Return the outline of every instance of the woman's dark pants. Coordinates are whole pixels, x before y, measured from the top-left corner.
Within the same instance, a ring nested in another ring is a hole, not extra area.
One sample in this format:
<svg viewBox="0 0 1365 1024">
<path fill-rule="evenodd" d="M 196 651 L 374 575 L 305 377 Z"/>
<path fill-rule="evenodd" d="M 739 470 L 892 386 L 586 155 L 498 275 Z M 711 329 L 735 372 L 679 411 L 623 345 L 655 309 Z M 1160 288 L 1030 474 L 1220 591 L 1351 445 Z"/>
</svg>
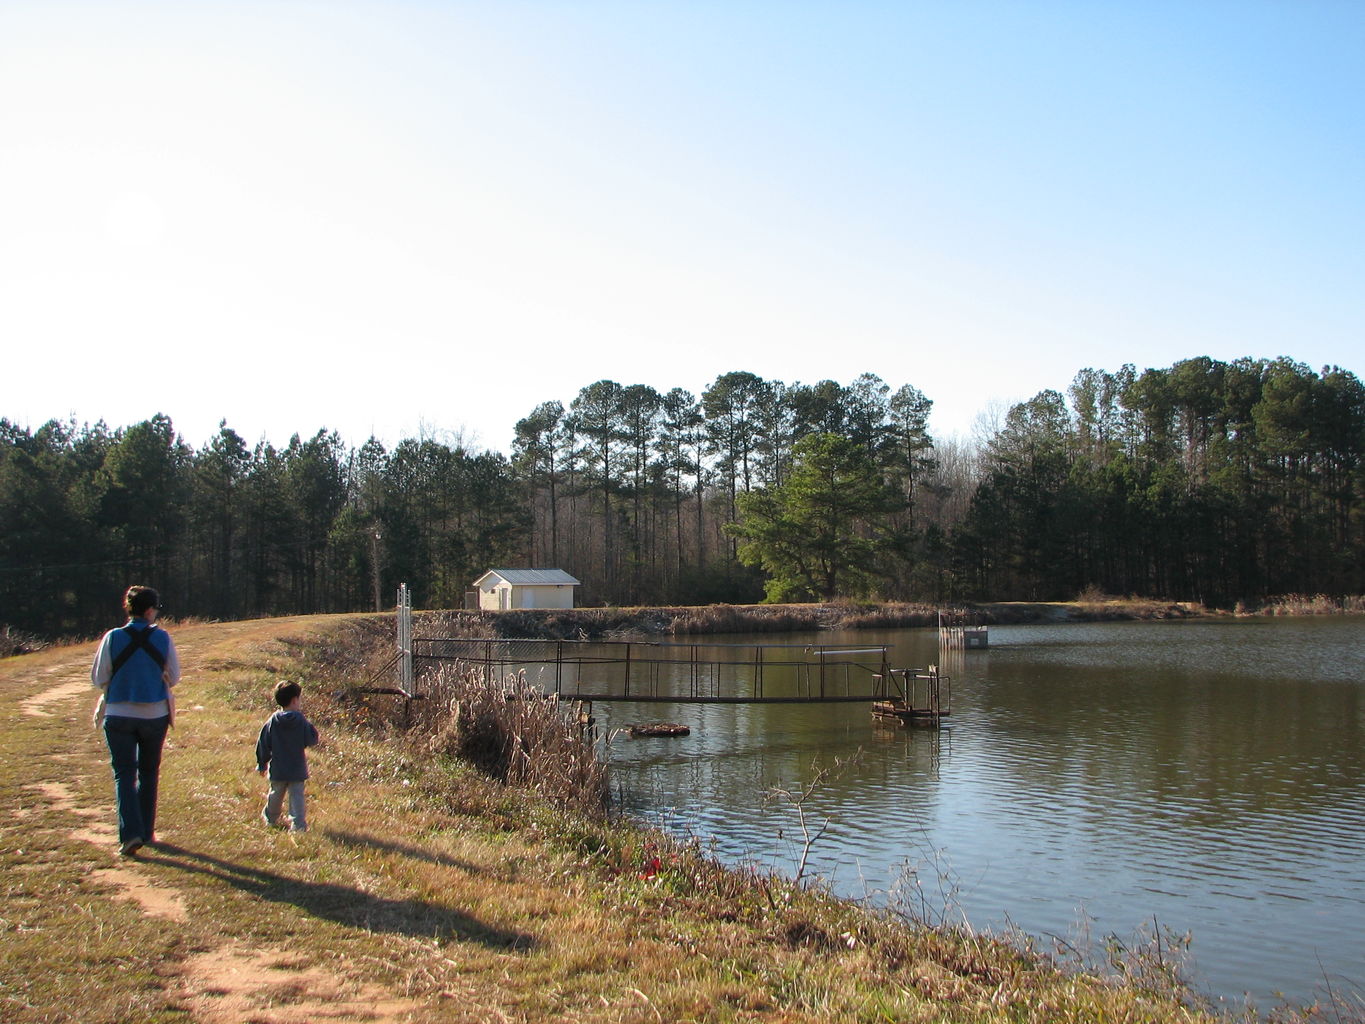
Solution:
<svg viewBox="0 0 1365 1024">
<path fill-rule="evenodd" d="M 155 824 L 159 771 L 163 746 L 169 724 L 169 716 L 153 719 L 142 719 L 117 716 L 110 716 L 105 718 L 104 729 L 114 777 L 120 844 L 133 840 L 152 841 Z"/>
</svg>

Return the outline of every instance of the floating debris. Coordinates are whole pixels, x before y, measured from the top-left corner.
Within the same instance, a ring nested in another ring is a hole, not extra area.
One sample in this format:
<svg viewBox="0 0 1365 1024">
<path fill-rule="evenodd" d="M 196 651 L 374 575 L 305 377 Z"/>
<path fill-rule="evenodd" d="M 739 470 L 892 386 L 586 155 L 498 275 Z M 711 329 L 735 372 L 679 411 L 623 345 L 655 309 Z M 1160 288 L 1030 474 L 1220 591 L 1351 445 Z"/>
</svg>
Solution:
<svg viewBox="0 0 1365 1024">
<path fill-rule="evenodd" d="M 690 734 L 690 728 L 683 724 L 659 722 L 660 723 L 638 724 L 630 725 L 627 730 L 631 737 L 667 737 L 686 736 Z"/>
</svg>

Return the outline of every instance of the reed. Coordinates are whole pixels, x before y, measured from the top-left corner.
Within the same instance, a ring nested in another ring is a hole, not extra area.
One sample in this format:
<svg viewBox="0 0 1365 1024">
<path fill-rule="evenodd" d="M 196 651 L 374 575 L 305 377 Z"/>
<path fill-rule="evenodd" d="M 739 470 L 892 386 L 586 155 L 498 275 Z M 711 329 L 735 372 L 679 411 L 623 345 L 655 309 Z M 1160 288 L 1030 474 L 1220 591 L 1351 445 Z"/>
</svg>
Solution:
<svg viewBox="0 0 1365 1024">
<path fill-rule="evenodd" d="M 1080 592 L 1068 607 L 1068 618 L 1080 621 L 1151 620 L 1184 618 L 1207 613 L 1203 606 L 1175 603 L 1164 600 L 1145 598 L 1132 595 L 1126 598 L 1108 594 L 1092 584 Z"/>
<path fill-rule="evenodd" d="M 871 605 L 848 605 L 837 618 L 837 628 L 848 629 L 889 629 L 931 627 L 937 625 L 937 606 L 918 603 L 887 603 Z"/>
<path fill-rule="evenodd" d="M 793 632 L 817 630 L 827 625 L 829 617 L 823 605 L 737 605 L 720 604 L 693 608 L 671 609 L 672 619 L 669 631 L 676 635 L 697 635 L 739 633 Z"/>
<path fill-rule="evenodd" d="M 422 680 L 423 700 L 410 702 L 404 732 L 410 746 L 431 756 L 461 759 L 499 783 L 532 789 L 557 807 L 600 817 L 609 803 L 608 773 L 572 709 L 528 683 L 522 674 L 489 679 L 482 671 L 457 664 L 445 665 Z"/>
<path fill-rule="evenodd" d="M 1290 594 L 1271 598 L 1261 607 L 1260 614 L 1275 616 L 1304 616 L 1358 614 L 1365 613 L 1365 595 L 1354 595 L 1342 597 L 1333 597 L 1322 593 L 1313 595 Z"/>
</svg>

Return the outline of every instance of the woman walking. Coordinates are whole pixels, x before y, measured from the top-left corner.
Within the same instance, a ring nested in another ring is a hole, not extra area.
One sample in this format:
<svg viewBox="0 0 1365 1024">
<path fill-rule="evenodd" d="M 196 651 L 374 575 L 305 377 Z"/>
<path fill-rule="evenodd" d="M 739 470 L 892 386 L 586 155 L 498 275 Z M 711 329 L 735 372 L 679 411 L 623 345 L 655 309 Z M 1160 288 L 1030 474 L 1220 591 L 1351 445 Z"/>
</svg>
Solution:
<svg viewBox="0 0 1365 1024">
<path fill-rule="evenodd" d="M 129 622 L 104 634 L 91 669 L 92 684 L 103 691 L 93 715 L 97 729 L 102 722 L 113 771 L 118 819 L 120 855 L 131 856 L 145 843 L 154 842 L 158 781 L 163 744 L 174 717 L 174 687 L 180 679 L 180 666 L 172 637 L 155 623 L 161 607 L 157 592 L 148 586 L 131 586 L 125 594 L 124 606 Z"/>
</svg>

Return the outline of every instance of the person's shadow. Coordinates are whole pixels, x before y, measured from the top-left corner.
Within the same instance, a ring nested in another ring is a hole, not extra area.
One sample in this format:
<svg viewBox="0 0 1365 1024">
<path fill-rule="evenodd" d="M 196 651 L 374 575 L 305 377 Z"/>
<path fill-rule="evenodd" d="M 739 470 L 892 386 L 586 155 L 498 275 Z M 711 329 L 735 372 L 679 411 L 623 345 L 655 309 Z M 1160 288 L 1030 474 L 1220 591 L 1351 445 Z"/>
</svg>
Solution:
<svg viewBox="0 0 1365 1024">
<path fill-rule="evenodd" d="M 393 853 L 409 858 L 421 860 L 444 867 L 455 868 L 471 873 L 480 873 L 483 869 L 476 865 L 439 853 L 387 839 L 382 839 L 361 833 L 344 831 L 323 827 L 320 833 L 329 839 L 342 845 L 354 848 L 359 847 Z"/>
<path fill-rule="evenodd" d="M 215 878 L 264 900 L 294 905 L 318 917 L 353 927 L 417 937 L 473 941 L 500 950 L 526 950 L 536 945 L 533 935 L 496 928 L 456 909 L 422 900 L 384 898 L 350 886 L 306 881 L 239 864 L 165 842 L 142 850 L 146 862 Z M 408 848 L 342 833 L 335 837 L 347 843 L 369 842 L 395 852 L 410 853 Z M 467 867 L 444 857 L 439 862 L 452 866 Z"/>
</svg>

